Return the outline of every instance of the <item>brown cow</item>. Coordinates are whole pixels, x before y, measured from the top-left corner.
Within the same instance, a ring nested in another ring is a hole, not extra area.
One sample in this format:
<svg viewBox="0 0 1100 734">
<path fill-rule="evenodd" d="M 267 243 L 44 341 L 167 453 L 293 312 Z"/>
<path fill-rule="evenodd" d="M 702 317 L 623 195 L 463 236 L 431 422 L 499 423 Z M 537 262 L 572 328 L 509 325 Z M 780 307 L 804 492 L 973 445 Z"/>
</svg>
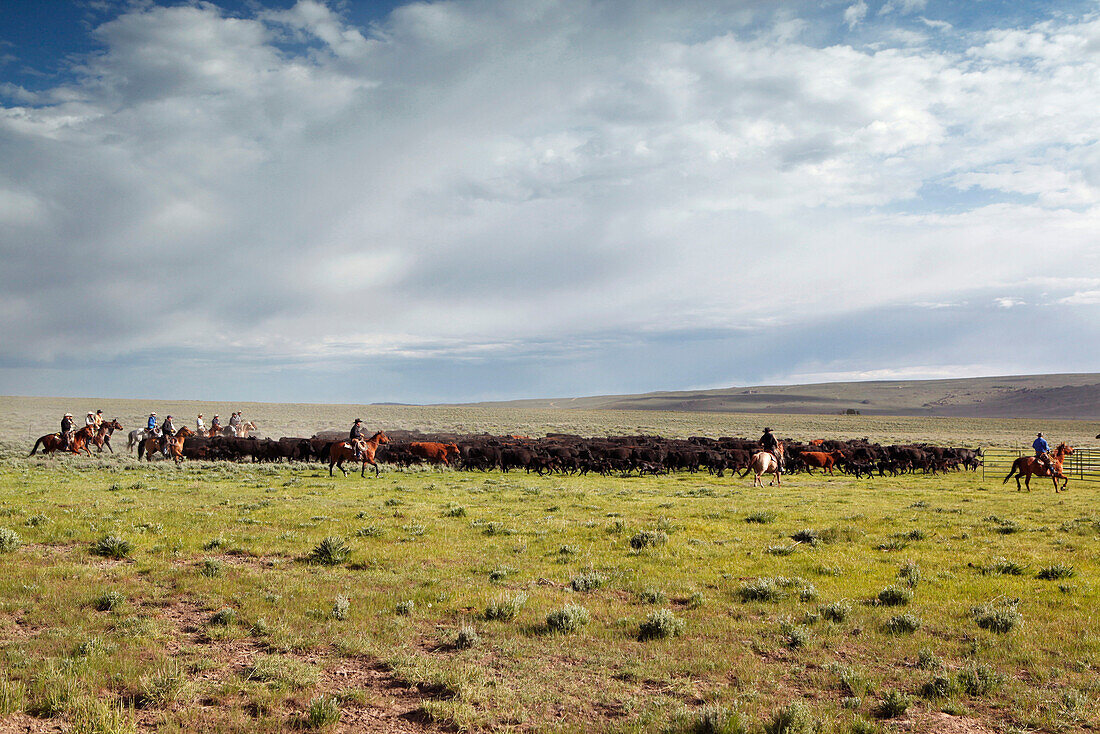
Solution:
<svg viewBox="0 0 1100 734">
<path fill-rule="evenodd" d="M 808 473 L 812 473 L 812 467 L 824 468 L 829 474 L 833 474 L 833 469 L 837 462 L 845 458 L 841 452 L 820 452 L 811 451 L 807 452 L 803 452 L 798 456 L 806 465 Z"/>
<path fill-rule="evenodd" d="M 432 464 L 439 464 L 450 465 L 449 454 L 453 451 L 457 456 L 458 452 L 458 447 L 453 444 L 446 444 L 435 442 L 414 442 L 408 445 L 410 453 Z"/>
</svg>

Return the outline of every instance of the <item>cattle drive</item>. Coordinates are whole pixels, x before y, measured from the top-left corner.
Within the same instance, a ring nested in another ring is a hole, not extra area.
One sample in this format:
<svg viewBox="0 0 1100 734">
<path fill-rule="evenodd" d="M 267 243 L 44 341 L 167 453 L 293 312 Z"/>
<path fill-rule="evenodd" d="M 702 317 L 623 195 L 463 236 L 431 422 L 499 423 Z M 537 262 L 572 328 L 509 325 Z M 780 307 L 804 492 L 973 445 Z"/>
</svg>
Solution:
<svg viewBox="0 0 1100 734">
<path fill-rule="evenodd" d="M 771 474 L 778 483 L 782 474 L 813 473 L 818 469 L 860 477 L 886 477 L 918 472 L 934 474 L 954 470 L 975 470 L 982 465 L 982 450 L 926 444 L 883 445 L 865 440 L 815 439 L 805 442 L 791 440 L 777 441 L 769 429 L 757 440 L 736 437 L 672 439 L 648 435 L 588 437 L 553 432 L 540 439 L 521 435 L 467 435 L 447 433 L 427 434 L 414 431 L 378 431 L 366 440 L 359 421 L 345 440 L 331 432 L 305 437 L 260 438 L 251 434 L 256 424 L 234 413 L 231 426 L 222 426 L 216 415 L 205 435 L 180 428 L 168 444 L 153 412 L 144 428 L 130 432 L 128 447 L 149 461 L 160 457 L 184 460 L 272 462 L 329 462 L 330 474 L 338 467 L 346 476 L 345 463 L 359 463 L 362 477 L 369 464 L 379 476 L 381 464 L 400 467 L 419 465 L 463 471 L 521 471 L 543 475 L 647 475 L 705 471 L 720 477 L 727 472 L 747 473 Z M 67 441 L 58 433 L 39 437 L 31 453 L 42 447 L 45 453 L 90 453 L 89 445 L 110 448 L 110 433 L 123 428 L 117 420 L 103 423 L 92 433 L 89 426 L 70 434 Z M 1012 473 L 1024 478 L 1027 489 L 1030 476 L 1051 476 L 1052 465 L 1058 492 L 1065 488 L 1066 476 L 1060 471 L 1062 457 L 1073 452 L 1063 443 L 1044 465 L 1040 459 L 1017 462 Z"/>
</svg>

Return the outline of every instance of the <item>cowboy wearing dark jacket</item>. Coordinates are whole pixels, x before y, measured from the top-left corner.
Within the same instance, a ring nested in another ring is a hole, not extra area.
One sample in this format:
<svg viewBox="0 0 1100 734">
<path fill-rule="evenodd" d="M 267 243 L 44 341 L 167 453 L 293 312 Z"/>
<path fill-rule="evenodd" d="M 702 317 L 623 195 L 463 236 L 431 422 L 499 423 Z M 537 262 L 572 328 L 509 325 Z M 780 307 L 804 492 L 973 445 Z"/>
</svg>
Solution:
<svg viewBox="0 0 1100 734">
<path fill-rule="evenodd" d="M 349 433 L 349 442 L 354 450 L 354 461 L 360 461 L 362 456 L 362 445 L 365 439 L 362 428 L 362 423 L 361 419 L 356 419 Z"/>
<path fill-rule="evenodd" d="M 61 428 L 62 450 L 68 450 L 70 446 L 72 438 L 73 426 L 72 414 L 66 413 L 61 422 Z"/>
</svg>

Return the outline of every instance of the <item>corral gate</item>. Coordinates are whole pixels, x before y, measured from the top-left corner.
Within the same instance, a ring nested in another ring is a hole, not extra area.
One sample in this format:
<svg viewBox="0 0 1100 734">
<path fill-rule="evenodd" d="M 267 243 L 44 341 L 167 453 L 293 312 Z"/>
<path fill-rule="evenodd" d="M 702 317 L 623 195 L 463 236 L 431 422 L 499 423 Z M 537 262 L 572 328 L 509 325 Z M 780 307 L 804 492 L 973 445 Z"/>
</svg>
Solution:
<svg viewBox="0 0 1100 734">
<path fill-rule="evenodd" d="M 1100 448 L 1094 447 L 1074 448 L 1074 453 L 1066 457 L 1063 463 L 1063 473 L 1072 481 L 1083 481 L 1100 482 Z M 987 479 L 1001 481 L 1010 472 L 1013 462 L 1021 456 L 1033 456 L 1033 451 L 1020 448 L 1014 449 L 990 448 L 983 450 L 983 480 Z M 1037 481 L 1040 477 L 1033 477 L 1033 481 Z"/>
</svg>

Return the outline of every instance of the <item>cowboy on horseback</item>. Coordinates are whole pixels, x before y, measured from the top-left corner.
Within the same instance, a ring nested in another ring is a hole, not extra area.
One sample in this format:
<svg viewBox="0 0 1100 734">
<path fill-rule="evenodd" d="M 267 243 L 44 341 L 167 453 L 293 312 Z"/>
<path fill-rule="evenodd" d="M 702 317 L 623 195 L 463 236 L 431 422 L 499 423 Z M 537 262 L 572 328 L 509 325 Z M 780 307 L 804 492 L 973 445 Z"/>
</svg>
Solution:
<svg viewBox="0 0 1100 734">
<path fill-rule="evenodd" d="M 773 434 L 771 427 L 765 427 L 764 432 L 760 439 L 760 443 L 763 450 L 773 455 L 782 469 L 784 462 L 783 454 L 779 449 L 779 442 Z"/>
<path fill-rule="evenodd" d="M 61 450 L 68 450 L 71 444 L 73 433 L 73 417 L 71 413 L 66 413 L 61 422 L 61 430 L 60 434 L 61 440 Z"/>
<path fill-rule="evenodd" d="M 1052 469 L 1052 464 L 1049 452 L 1049 445 L 1040 431 L 1032 445 L 1035 452 L 1035 457 L 1045 468 L 1049 473 Z"/>
<path fill-rule="evenodd" d="M 364 437 L 363 431 L 361 426 L 362 420 L 357 418 L 354 422 L 349 434 L 349 443 L 354 452 L 354 461 L 358 462 L 362 461 Z"/>
<path fill-rule="evenodd" d="M 162 435 L 161 438 L 161 452 L 166 458 L 168 455 L 169 439 L 174 435 L 175 431 L 172 415 L 167 415 L 161 426 Z"/>
</svg>

